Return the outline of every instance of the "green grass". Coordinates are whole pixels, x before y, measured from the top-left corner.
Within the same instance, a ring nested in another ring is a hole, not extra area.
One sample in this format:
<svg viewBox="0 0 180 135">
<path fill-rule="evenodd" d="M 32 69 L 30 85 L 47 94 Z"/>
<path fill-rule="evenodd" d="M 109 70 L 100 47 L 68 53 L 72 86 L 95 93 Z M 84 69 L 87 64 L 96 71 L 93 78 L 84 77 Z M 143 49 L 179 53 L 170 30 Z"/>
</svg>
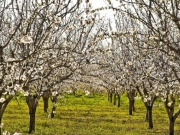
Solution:
<svg viewBox="0 0 180 135">
<path fill-rule="evenodd" d="M 168 131 L 168 120 L 167 115 L 163 106 L 158 107 L 153 109 L 153 115 L 154 129 L 148 129 L 148 123 L 144 121 L 146 111 L 144 106 L 141 100 L 137 100 L 135 103 L 136 108 L 136 112 L 133 113 L 133 116 L 128 115 L 128 101 L 126 95 L 122 96 L 121 101 L 121 107 L 119 108 L 111 103 L 107 102 L 107 97 L 102 95 L 90 96 L 86 96 L 76 97 L 72 95 L 66 95 L 64 99 L 60 99 L 58 104 L 56 113 L 55 118 L 51 119 L 48 118 L 48 114 L 43 113 L 43 101 L 41 100 L 39 101 L 39 105 L 37 109 L 36 118 L 36 130 L 34 135 L 142 135 L 166 135 Z M 12 133 L 16 132 L 20 132 L 24 135 L 28 134 L 29 119 L 28 108 L 26 104 L 24 99 L 20 99 L 18 105 L 17 100 L 13 99 L 8 106 L 5 113 L 3 117 L 3 129 L 4 129 Z M 180 134 L 180 120 L 178 117 L 175 124 L 175 135 Z"/>
</svg>

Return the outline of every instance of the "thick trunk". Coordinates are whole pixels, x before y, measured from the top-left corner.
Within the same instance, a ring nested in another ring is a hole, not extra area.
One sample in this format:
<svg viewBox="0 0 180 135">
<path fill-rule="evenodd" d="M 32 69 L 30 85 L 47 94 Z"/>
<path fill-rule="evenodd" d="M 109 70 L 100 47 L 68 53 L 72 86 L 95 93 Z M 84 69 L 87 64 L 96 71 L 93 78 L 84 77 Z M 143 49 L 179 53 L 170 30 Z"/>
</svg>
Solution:
<svg viewBox="0 0 180 135">
<path fill-rule="evenodd" d="M 174 135 L 174 123 L 175 121 L 173 117 L 172 117 L 170 118 L 169 119 L 169 135 Z"/>
<path fill-rule="evenodd" d="M 118 93 L 118 107 L 120 107 L 120 95 Z"/>
<path fill-rule="evenodd" d="M 146 109 L 146 120 L 149 124 L 149 129 L 152 129 L 153 127 L 152 113 L 152 106 L 147 106 Z"/>
<path fill-rule="evenodd" d="M 135 94 L 135 90 L 132 90 L 128 92 L 129 106 L 129 115 L 132 115 L 133 113 L 134 110 L 135 112 L 135 108 L 134 104 L 135 100 L 134 101 Z"/>
<path fill-rule="evenodd" d="M 114 94 L 114 105 L 116 105 L 116 94 Z"/>
<path fill-rule="evenodd" d="M 49 106 L 48 101 L 50 96 L 50 92 L 48 91 L 44 92 L 44 94 L 42 96 L 44 104 L 44 112 L 47 113 L 48 112 L 48 108 Z"/>
<path fill-rule="evenodd" d="M 48 108 L 49 104 L 48 103 L 49 97 L 44 97 L 43 95 L 44 108 L 44 112 L 47 113 L 48 113 Z"/>
<path fill-rule="evenodd" d="M 39 97 L 34 96 L 30 96 L 30 95 L 26 97 L 26 102 L 28 106 L 29 110 L 30 121 L 29 126 L 29 133 L 33 133 L 35 130 L 35 118 L 36 110 L 38 103 Z"/>
<path fill-rule="evenodd" d="M 31 108 L 30 113 L 29 111 L 30 119 L 29 132 L 29 133 L 33 133 L 35 130 L 35 120 L 36 108 Z"/>
<path fill-rule="evenodd" d="M 134 100 L 130 99 L 129 100 L 129 115 L 132 115 L 133 114 L 134 104 Z"/>
</svg>

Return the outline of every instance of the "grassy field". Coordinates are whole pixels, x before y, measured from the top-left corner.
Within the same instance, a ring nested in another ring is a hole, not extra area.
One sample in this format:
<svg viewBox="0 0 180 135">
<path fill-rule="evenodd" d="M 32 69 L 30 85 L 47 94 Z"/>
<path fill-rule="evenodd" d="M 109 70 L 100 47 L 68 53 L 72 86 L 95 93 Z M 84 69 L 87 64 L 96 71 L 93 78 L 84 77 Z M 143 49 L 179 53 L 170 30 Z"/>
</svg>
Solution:
<svg viewBox="0 0 180 135">
<path fill-rule="evenodd" d="M 145 115 L 145 108 L 141 100 L 137 100 L 135 103 L 136 108 L 136 112 L 133 113 L 133 116 L 128 115 L 128 101 L 126 95 L 122 96 L 121 101 L 121 107 L 119 108 L 115 106 L 107 101 L 107 97 L 103 95 L 90 96 L 86 96 L 76 97 L 72 95 L 66 95 L 63 99 L 59 99 L 56 113 L 55 118 L 51 119 L 48 118 L 48 114 L 43 113 L 43 104 L 42 100 L 40 100 L 36 115 L 36 130 L 34 135 L 166 135 L 168 130 L 168 119 L 163 105 L 159 107 L 153 109 L 153 115 L 154 129 L 148 129 L 148 123 L 144 121 Z M 23 98 L 19 100 L 19 104 L 15 99 L 9 104 L 3 117 L 3 129 L 8 131 L 12 133 L 16 132 L 20 132 L 24 135 L 28 134 L 29 119 L 28 108 Z M 175 125 L 175 135 L 180 135 L 180 118 L 177 118 Z"/>
</svg>

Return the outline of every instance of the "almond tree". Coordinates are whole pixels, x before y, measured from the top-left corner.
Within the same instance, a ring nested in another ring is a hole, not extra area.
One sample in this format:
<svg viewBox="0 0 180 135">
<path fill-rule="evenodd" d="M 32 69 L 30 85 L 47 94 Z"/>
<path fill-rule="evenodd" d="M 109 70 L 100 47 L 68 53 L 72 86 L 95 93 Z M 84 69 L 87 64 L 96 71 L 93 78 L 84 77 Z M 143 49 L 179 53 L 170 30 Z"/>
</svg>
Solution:
<svg viewBox="0 0 180 135">
<path fill-rule="evenodd" d="M 72 13 L 71 14 L 68 19 L 62 21 L 64 21 L 64 25 L 69 24 L 64 29 L 60 27 L 55 32 L 49 40 L 51 41 L 52 39 L 56 43 L 50 46 L 49 47 L 50 41 L 46 47 L 46 50 L 48 50 L 47 55 L 51 49 L 52 50 L 54 51 L 50 54 L 52 55 L 52 59 L 50 59 L 45 63 L 49 64 L 45 67 L 49 67 L 48 70 L 51 71 L 51 75 L 49 75 L 48 79 L 50 80 L 46 87 L 49 86 L 49 88 L 46 88 L 48 92 L 50 90 L 52 94 L 52 99 L 53 105 L 52 110 L 49 117 L 53 118 L 56 107 L 58 93 L 59 93 L 60 89 L 56 88 L 52 88 L 55 87 L 62 83 L 73 76 L 77 76 L 81 71 L 81 67 L 83 64 L 85 60 L 86 62 L 87 53 L 93 51 L 98 40 L 95 34 L 99 31 L 96 27 L 100 24 L 99 23 L 98 17 L 94 13 L 90 13 L 90 9 L 88 10 L 89 9 L 91 4 L 87 1 L 86 5 L 86 9 L 87 11 L 85 12 L 82 10 L 77 9 L 76 12 Z M 62 35 L 62 37 L 58 38 L 58 34 Z M 59 33 L 60 28 L 63 30 Z M 48 100 L 48 98 L 45 99 Z"/>
<path fill-rule="evenodd" d="M 9 1 L 10 4 L 6 3 L 3 5 L 7 5 L 2 12 L 3 13 L 2 17 L 5 25 L 9 26 L 3 28 L 9 28 L 5 31 L 9 30 L 10 36 L 4 36 L 2 40 L 5 42 L 6 46 L 11 43 L 11 51 L 12 56 L 17 57 L 18 61 L 13 59 L 13 61 L 22 62 L 17 65 L 23 68 L 17 68 L 17 70 L 20 70 L 20 75 L 23 77 L 18 77 L 22 80 L 21 82 L 24 93 L 28 107 L 29 107 L 30 121 L 29 133 L 32 133 L 35 129 L 35 116 L 36 110 L 38 103 L 38 101 L 42 93 L 41 89 L 37 87 L 37 82 L 41 84 L 58 66 L 53 64 L 58 62 L 54 60 L 53 56 L 54 57 L 58 56 L 58 47 L 56 52 L 53 52 L 54 51 L 58 45 L 56 44 L 58 37 L 63 35 L 63 31 L 67 29 L 67 24 L 72 21 L 69 18 L 69 14 L 75 12 L 79 5 L 76 3 L 71 3 L 71 0 L 63 1 L 58 0 L 56 1 L 44 1 L 40 2 L 32 0 L 33 1 Z M 12 17 L 6 20 L 11 22 L 6 24 L 5 16 L 8 12 L 5 15 L 5 9 L 10 9 Z M 14 23 L 10 23 L 14 21 Z M 49 53 L 52 52 L 53 54 Z"/>
<path fill-rule="evenodd" d="M 157 55 L 157 57 L 161 57 L 160 61 L 156 62 L 155 61 L 156 65 L 162 66 L 164 68 L 152 69 L 162 76 L 163 80 L 159 78 L 158 81 L 161 85 L 158 89 L 161 90 L 161 94 L 157 92 L 158 94 L 163 95 L 163 98 L 169 119 L 169 134 L 172 135 L 174 134 L 174 124 L 175 120 L 179 114 L 179 108 L 175 113 L 174 111 L 176 98 L 174 96 L 178 94 L 178 90 L 170 89 L 176 87 L 177 83 L 177 80 L 179 80 L 179 72 L 172 63 L 174 63 L 178 65 L 179 61 L 178 57 L 179 55 L 179 31 L 180 27 L 179 20 L 179 1 L 176 0 L 172 1 L 166 1 L 162 0 L 158 1 L 153 1 L 137 0 L 127 1 L 123 0 L 119 3 L 121 8 L 113 7 L 112 2 L 109 0 L 109 4 L 113 9 L 126 14 L 133 19 L 138 21 L 148 31 L 147 36 L 151 42 L 147 41 L 145 42 L 141 38 L 140 42 L 144 42 L 148 49 L 147 51 L 149 52 L 151 47 L 155 48 L 160 51 L 161 56 Z M 154 77 L 157 78 L 159 77 Z"/>
<path fill-rule="evenodd" d="M 2 121 L 3 114 L 8 104 L 16 94 L 16 93 L 21 91 L 22 89 L 22 84 L 25 80 L 25 76 L 21 71 L 23 70 L 23 66 L 21 65 L 24 61 L 24 57 L 18 54 L 24 53 L 23 52 L 22 48 L 21 50 L 19 44 L 14 44 L 14 40 L 15 41 L 19 40 L 16 38 L 19 37 L 20 39 L 18 32 L 19 31 L 22 24 L 21 20 L 21 16 L 19 16 L 19 20 L 18 21 L 15 15 L 14 17 L 15 12 L 13 6 L 14 6 L 12 2 L 0 1 L 1 8 L 0 11 L 1 20 L 0 18 L 1 24 L 0 23 L 1 32 L 0 30 L 1 35 L 0 40 L 1 40 L 0 51 L 0 124 Z M 30 41 L 31 43 L 31 39 L 29 39 Z M 1 135 L 1 131 L 0 129 L 0 133 Z"/>
</svg>

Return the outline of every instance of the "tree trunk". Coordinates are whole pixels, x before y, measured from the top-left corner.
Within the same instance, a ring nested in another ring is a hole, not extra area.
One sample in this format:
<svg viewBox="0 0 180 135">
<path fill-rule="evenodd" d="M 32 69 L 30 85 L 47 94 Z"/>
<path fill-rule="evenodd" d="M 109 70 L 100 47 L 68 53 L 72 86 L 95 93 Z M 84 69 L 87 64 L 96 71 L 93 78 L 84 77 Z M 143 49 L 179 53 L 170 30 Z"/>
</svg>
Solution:
<svg viewBox="0 0 180 135">
<path fill-rule="evenodd" d="M 10 101 L 12 100 L 13 96 L 9 96 L 8 99 L 7 98 L 5 102 L 0 104 L 0 126 L 1 124 L 0 131 L 0 135 L 2 134 L 2 127 L 1 122 L 2 124 L 2 118 L 5 110 Z"/>
<path fill-rule="evenodd" d="M 145 121 L 148 122 L 149 120 L 147 108 L 146 109 Z"/>
<path fill-rule="evenodd" d="M 135 100 L 129 99 L 129 115 L 132 115 L 133 111 L 133 107 L 134 101 Z"/>
<path fill-rule="evenodd" d="M 135 112 L 135 100 L 133 98 L 133 112 Z"/>
<path fill-rule="evenodd" d="M 29 111 L 30 119 L 29 132 L 29 133 L 33 133 L 35 130 L 35 120 L 36 108 L 31 108 Z"/>
<path fill-rule="evenodd" d="M 175 121 L 173 115 L 170 119 L 169 117 L 169 135 L 174 135 L 174 123 Z"/>
<path fill-rule="evenodd" d="M 120 94 L 118 94 L 118 107 L 120 107 Z"/>
<path fill-rule="evenodd" d="M 129 115 L 132 115 L 133 113 L 134 110 L 135 112 L 135 106 L 134 105 L 135 101 L 134 98 L 136 94 L 135 95 L 135 90 L 132 90 L 128 92 L 129 106 Z"/>
<path fill-rule="evenodd" d="M 114 94 L 114 105 L 116 105 L 116 94 Z"/>
<path fill-rule="evenodd" d="M 57 96 L 53 96 L 52 98 L 52 102 L 53 104 L 50 116 L 52 118 L 54 118 L 55 113 L 56 109 L 57 100 Z"/>
<path fill-rule="evenodd" d="M 73 90 L 73 94 L 75 97 L 76 93 L 76 90 Z"/>
<path fill-rule="evenodd" d="M 44 92 L 44 94 L 42 96 L 44 104 L 44 112 L 47 113 L 48 113 L 49 102 L 48 101 L 50 96 L 50 92 L 48 91 Z"/>
<path fill-rule="evenodd" d="M 112 104 L 112 97 L 113 95 L 111 91 L 109 94 L 109 100 Z"/>
<path fill-rule="evenodd" d="M 29 126 L 29 133 L 33 133 L 35 130 L 35 118 L 36 110 L 38 103 L 39 97 L 35 96 L 32 96 L 30 95 L 26 97 L 26 102 L 28 106 L 29 110 L 30 121 Z"/>
<path fill-rule="evenodd" d="M 48 113 L 48 105 L 49 107 L 48 100 L 50 98 L 43 97 L 44 107 L 44 112 L 47 113 Z"/>
<path fill-rule="evenodd" d="M 146 106 L 146 120 L 149 124 L 149 129 L 152 129 L 153 127 L 152 113 L 152 106 Z"/>
<path fill-rule="evenodd" d="M 5 107 L 4 109 L 0 109 L 1 110 L 0 113 L 0 126 L 1 124 L 0 131 L 0 135 L 2 135 L 2 124 L 1 126 L 3 114 L 5 110 Z M 1 108 L 3 108 L 3 105 L 1 105 Z"/>
<path fill-rule="evenodd" d="M 44 113 L 48 113 L 49 101 L 48 103 L 49 100 L 49 96 L 48 98 L 44 97 L 43 96 L 44 108 Z"/>
</svg>

